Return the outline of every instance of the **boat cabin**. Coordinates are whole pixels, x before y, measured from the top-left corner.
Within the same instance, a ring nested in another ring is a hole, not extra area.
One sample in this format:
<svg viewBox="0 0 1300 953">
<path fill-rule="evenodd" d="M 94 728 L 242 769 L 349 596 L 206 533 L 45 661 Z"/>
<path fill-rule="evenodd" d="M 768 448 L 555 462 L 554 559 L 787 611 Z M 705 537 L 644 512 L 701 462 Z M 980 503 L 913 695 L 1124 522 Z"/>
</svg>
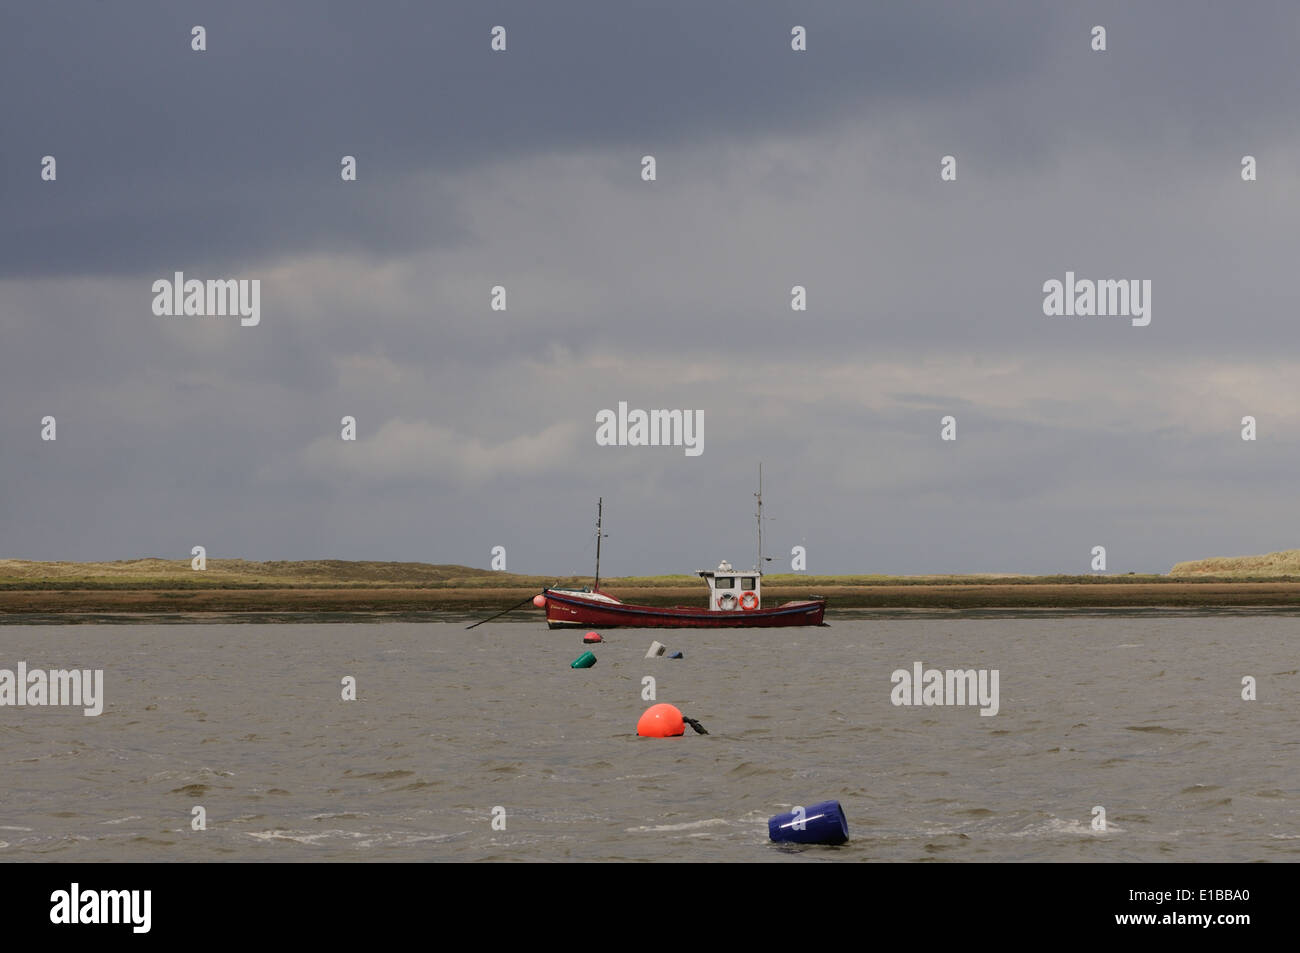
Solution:
<svg viewBox="0 0 1300 953">
<path fill-rule="evenodd" d="M 696 572 L 708 583 L 710 591 L 709 602 L 709 609 L 715 611 L 746 611 L 761 608 L 761 573 L 753 570 L 746 572 L 736 572 L 725 559 L 716 570 L 702 570 Z"/>
</svg>

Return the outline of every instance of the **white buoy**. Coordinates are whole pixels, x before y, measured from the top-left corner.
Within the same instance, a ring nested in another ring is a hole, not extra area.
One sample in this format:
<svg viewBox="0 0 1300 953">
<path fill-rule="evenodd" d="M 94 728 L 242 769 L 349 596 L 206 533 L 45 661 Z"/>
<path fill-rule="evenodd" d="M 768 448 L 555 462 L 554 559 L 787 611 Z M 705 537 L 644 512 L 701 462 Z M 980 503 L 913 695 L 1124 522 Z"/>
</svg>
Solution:
<svg viewBox="0 0 1300 953">
<path fill-rule="evenodd" d="M 662 657 L 666 651 L 666 647 L 658 641 L 652 641 L 652 642 L 644 658 L 649 658 Z"/>
</svg>

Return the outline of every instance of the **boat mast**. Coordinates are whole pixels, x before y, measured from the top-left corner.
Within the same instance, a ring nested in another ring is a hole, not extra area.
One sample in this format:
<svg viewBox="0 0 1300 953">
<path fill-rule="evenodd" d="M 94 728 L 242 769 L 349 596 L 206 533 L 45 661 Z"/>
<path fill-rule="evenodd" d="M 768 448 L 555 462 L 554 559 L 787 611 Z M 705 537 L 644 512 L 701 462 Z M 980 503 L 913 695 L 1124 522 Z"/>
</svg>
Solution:
<svg viewBox="0 0 1300 953">
<path fill-rule="evenodd" d="M 593 589 L 594 593 L 599 591 L 600 569 L 600 556 L 602 532 L 603 498 L 598 498 L 598 517 L 596 531 L 596 561 L 595 580 Z"/>
<path fill-rule="evenodd" d="M 761 573 L 763 557 L 762 552 L 762 465 L 760 461 L 759 468 L 759 474 L 758 491 L 756 495 L 757 503 L 758 541 L 757 557 L 755 566 L 755 570 Z"/>
</svg>

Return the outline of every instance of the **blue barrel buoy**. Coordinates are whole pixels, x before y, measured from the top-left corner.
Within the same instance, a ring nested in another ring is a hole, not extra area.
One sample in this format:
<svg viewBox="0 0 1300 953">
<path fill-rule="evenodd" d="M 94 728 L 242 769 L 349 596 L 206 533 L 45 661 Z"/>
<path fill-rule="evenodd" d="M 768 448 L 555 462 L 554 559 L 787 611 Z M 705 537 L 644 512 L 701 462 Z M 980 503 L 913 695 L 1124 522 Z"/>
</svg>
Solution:
<svg viewBox="0 0 1300 953">
<path fill-rule="evenodd" d="M 571 663 L 571 668 L 575 669 L 584 668 L 588 668 L 594 665 L 597 660 L 592 652 L 586 651 Z"/>
<path fill-rule="evenodd" d="M 838 845 L 845 843 L 849 839 L 848 824 L 839 802 L 831 800 L 818 803 L 805 808 L 771 817 L 768 822 L 769 836 L 772 841 L 805 844 Z"/>
<path fill-rule="evenodd" d="M 670 659 L 681 659 L 685 657 L 681 651 L 678 651 L 666 657 Z"/>
</svg>

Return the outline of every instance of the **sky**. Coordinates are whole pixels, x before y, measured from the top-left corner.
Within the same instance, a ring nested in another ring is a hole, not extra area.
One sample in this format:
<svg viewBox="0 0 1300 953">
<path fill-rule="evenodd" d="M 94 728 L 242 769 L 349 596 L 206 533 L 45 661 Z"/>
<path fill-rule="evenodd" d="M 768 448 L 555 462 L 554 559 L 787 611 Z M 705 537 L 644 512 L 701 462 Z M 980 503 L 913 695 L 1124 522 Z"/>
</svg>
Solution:
<svg viewBox="0 0 1300 953">
<path fill-rule="evenodd" d="M 602 576 L 665 573 L 755 561 L 753 493 L 763 463 L 768 570 L 789 571 L 793 546 L 804 546 L 809 573 L 1089 572 L 1098 545 L 1111 572 L 1164 572 L 1180 560 L 1300 548 L 1294 489 L 1300 466 L 1300 354 L 1294 277 L 1300 216 L 1299 11 L 1292 2 L 1190 3 L 495 2 L 376 2 L 5 4 L 0 17 L 0 558 L 67 560 L 186 558 L 201 544 L 210 558 L 411 560 L 488 567 L 498 545 L 513 573 L 591 573 L 596 499 L 605 499 Z M 1150 320 L 1044 315 L 1044 282 L 1080 278 L 1151 281 Z M 259 280 L 261 318 L 154 314 L 154 283 L 179 271 L 187 278 Z M 619 406 L 701 412 L 703 449 L 597 444 L 596 415 Z M 342 180 L 342 156 L 356 157 L 356 181 Z M 791 310 L 793 286 L 805 287 L 807 310 Z M 790 49 L 794 26 L 806 28 L 806 51 Z M 343 416 L 356 418 L 356 441 L 341 439 Z M 193 26 L 206 28 L 206 50 L 191 49 Z M 1256 440 L 1242 440 L 1242 417 L 1256 418 Z M 492 50 L 492 27 L 505 27 L 506 50 Z M 941 180 L 942 157 L 955 158 L 956 179 Z M 492 310 L 493 287 L 506 288 L 506 310 Z"/>
</svg>

